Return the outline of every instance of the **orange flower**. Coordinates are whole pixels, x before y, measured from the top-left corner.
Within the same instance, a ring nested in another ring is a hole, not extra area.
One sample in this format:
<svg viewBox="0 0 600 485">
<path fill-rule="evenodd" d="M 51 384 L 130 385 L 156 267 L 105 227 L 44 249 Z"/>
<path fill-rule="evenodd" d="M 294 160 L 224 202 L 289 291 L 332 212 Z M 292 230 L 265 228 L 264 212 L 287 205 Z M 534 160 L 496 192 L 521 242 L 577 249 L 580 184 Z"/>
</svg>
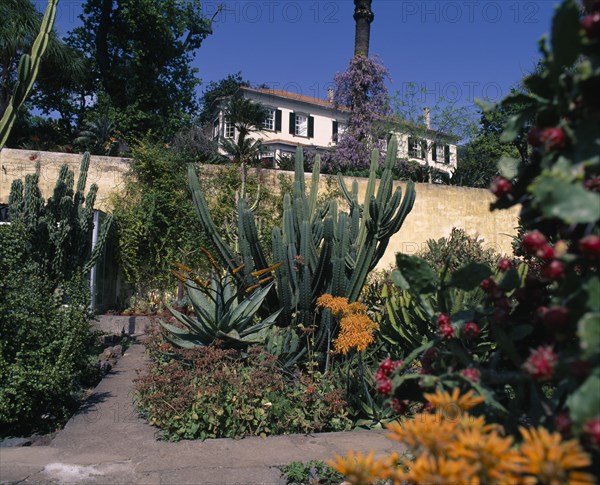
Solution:
<svg viewBox="0 0 600 485">
<path fill-rule="evenodd" d="M 408 467 L 408 472 L 404 473 L 402 477 L 406 482 L 417 484 L 438 484 L 442 485 L 459 484 L 479 485 L 481 483 L 477 475 L 477 471 L 474 466 L 463 460 L 451 460 L 442 456 L 434 457 L 428 454 L 419 456 L 414 462 L 405 459 L 404 465 Z"/>
<path fill-rule="evenodd" d="M 426 413 L 413 415 L 413 418 L 400 422 L 387 423 L 386 428 L 391 432 L 387 436 L 391 439 L 404 443 L 416 454 L 425 452 L 436 453 L 445 453 L 447 449 L 452 443 L 453 437 L 455 432 L 456 422 L 442 419 L 439 415 Z"/>
<path fill-rule="evenodd" d="M 367 485 L 378 479 L 387 479 L 395 473 L 395 466 L 399 456 L 395 452 L 386 457 L 375 460 L 374 450 L 365 455 L 360 452 L 354 453 L 351 449 L 345 458 L 334 453 L 334 460 L 328 460 L 326 463 L 340 473 L 353 485 Z"/>
<path fill-rule="evenodd" d="M 334 316 L 340 319 L 340 332 L 334 343 L 334 348 L 336 352 L 346 354 L 353 348 L 360 352 L 364 351 L 369 345 L 375 341 L 374 332 L 380 327 L 369 318 L 366 312 L 366 308 L 363 304 L 356 302 L 349 304 L 347 299 L 342 297 L 334 297 L 328 294 L 325 294 L 317 299 L 317 306 L 329 309 Z"/>
<path fill-rule="evenodd" d="M 476 396 L 472 390 L 470 390 L 461 397 L 459 388 L 454 388 L 451 396 L 448 392 L 437 389 L 435 394 L 427 393 L 424 394 L 425 399 L 433 405 L 437 409 L 446 413 L 450 412 L 453 408 L 459 411 L 467 411 L 484 401 L 484 398 L 480 396 Z M 450 418 L 452 416 L 446 416 Z"/>
<path fill-rule="evenodd" d="M 529 429 L 519 428 L 524 440 L 520 448 L 522 459 L 522 472 L 527 475 L 526 483 L 531 484 L 541 483 L 551 485 L 567 484 L 574 485 L 590 485 L 596 483 L 593 476 L 573 470 L 589 466 L 591 462 L 590 458 L 583 450 L 577 441 L 571 440 L 563 442 L 559 433 L 551 433 L 542 427 Z"/>
</svg>

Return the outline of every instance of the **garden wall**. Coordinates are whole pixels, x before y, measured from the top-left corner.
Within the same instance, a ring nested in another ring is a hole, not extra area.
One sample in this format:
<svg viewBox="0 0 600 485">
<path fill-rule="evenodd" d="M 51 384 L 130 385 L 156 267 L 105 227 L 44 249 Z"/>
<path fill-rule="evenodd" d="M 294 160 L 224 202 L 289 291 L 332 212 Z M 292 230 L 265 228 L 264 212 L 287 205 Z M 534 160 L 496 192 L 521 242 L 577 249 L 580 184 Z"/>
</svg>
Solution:
<svg viewBox="0 0 600 485">
<path fill-rule="evenodd" d="M 489 204 L 495 199 L 489 190 L 427 184 L 416 184 L 417 195 L 414 208 L 401 230 L 391 241 L 387 252 L 379 266 L 383 268 L 393 264 L 396 251 L 413 254 L 425 247 L 428 239 L 437 239 L 449 235 L 453 227 L 461 228 L 471 235 L 478 234 L 485 242 L 485 247 L 491 247 L 501 253 L 512 253 L 511 244 L 518 222 L 518 208 L 501 211 L 489 212 Z M 0 203 L 7 203 L 12 179 L 40 170 L 40 185 L 46 198 L 51 194 L 60 166 L 66 162 L 77 172 L 81 159 L 80 155 L 9 149 L 4 148 L 0 153 Z M 102 210 L 110 210 L 109 197 L 111 193 L 120 190 L 130 162 L 127 158 L 91 156 L 88 183 L 97 183 L 99 187 L 96 207 Z M 286 172 L 264 170 L 265 183 L 271 191 L 278 186 L 278 175 Z M 358 178 L 360 201 L 364 196 L 367 180 Z M 352 178 L 347 177 L 347 185 L 351 186 Z M 307 173 L 307 184 L 311 176 Z M 404 188 L 406 183 L 398 183 Z M 205 167 L 210 170 L 216 167 Z"/>
</svg>

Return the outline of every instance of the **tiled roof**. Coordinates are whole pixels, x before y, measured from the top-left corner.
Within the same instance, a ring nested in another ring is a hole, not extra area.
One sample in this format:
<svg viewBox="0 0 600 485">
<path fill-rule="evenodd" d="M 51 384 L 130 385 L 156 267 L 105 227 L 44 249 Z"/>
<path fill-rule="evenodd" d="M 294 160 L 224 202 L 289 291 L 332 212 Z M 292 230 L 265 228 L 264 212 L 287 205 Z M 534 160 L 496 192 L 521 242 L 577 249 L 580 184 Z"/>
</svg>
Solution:
<svg viewBox="0 0 600 485">
<path fill-rule="evenodd" d="M 335 103 L 326 100 L 299 94 L 287 91 L 271 89 L 243 87 L 241 89 L 246 91 L 259 93 L 278 97 L 313 104 L 332 109 L 337 109 L 341 111 L 350 111 L 346 106 L 336 106 Z"/>
</svg>

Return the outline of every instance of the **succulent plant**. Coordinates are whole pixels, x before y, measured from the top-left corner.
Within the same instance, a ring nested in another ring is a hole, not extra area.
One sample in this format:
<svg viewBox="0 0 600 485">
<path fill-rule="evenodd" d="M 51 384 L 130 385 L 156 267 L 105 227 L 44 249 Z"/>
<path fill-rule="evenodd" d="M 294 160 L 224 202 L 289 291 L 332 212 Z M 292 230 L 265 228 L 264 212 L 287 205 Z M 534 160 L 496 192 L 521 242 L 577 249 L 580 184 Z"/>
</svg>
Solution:
<svg viewBox="0 0 600 485">
<path fill-rule="evenodd" d="M 273 286 L 273 282 L 265 286 L 255 285 L 244 292 L 241 298 L 234 280 L 235 273 L 230 271 L 220 271 L 214 267 L 207 284 L 189 275 L 176 274 L 185 284 L 187 295 L 195 313 L 195 318 L 178 311 L 166 302 L 165 306 L 169 311 L 185 328 L 183 329 L 161 320 L 160 324 L 167 331 L 165 336 L 170 342 L 179 347 L 189 349 L 210 345 L 219 339 L 224 347 L 242 348 L 254 343 L 261 343 L 264 338 L 260 332 L 274 324 L 279 315 L 280 310 L 261 320 L 256 314 Z"/>
</svg>

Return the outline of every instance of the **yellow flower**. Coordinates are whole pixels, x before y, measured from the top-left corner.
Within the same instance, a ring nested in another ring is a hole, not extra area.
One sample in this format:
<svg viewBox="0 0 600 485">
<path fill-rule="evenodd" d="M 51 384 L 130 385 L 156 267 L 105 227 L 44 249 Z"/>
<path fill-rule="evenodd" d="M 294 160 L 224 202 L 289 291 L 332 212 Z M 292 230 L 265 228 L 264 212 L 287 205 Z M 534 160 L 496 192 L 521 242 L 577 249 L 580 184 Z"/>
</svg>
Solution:
<svg viewBox="0 0 600 485">
<path fill-rule="evenodd" d="M 512 483 L 516 481 L 520 470 L 519 463 L 519 454 L 513 448 L 514 443 L 512 437 L 501 437 L 496 431 L 484 432 L 477 430 L 466 430 L 460 429 L 456 436 L 456 441 L 448 450 L 448 457 L 465 460 L 478 470 L 478 475 L 484 483 Z"/>
<path fill-rule="evenodd" d="M 451 419 L 457 418 L 461 414 L 460 411 L 467 411 L 484 401 L 484 398 L 480 396 L 476 396 L 472 390 L 470 390 L 461 397 L 459 388 L 454 388 L 451 396 L 448 392 L 437 389 L 435 394 L 427 393 L 424 394 L 425 399 L 433 405 L 437 409 L 443 412 L 444 417 Z"/>
<path fill-rule="evenodd" d="M 316 303 L 318 307 L 325 308 L 329 309 L 333 315 L 337 318 L 343 316 L 344 312 L 348 307 L 348 302 L 347 298 L 339 297 L 334 297 L 329 294 L 323 294 L 318 298 Z"/>
<path fill-rule="evenodd" d="M 391 439 L 404 443 L 416 454 L 424 452 L 437 453 L 444 453 L 451 445 L 453 441 L 456 427 L 456 422 L 441 419 L 439 415 L 426 413 L 413 415 L 415 416 L 402 422 L 395 422 L 387 424 L 386 427 L 390 432 L 387 436 Z"/>
<path fill-rule="evenodd" d="M 520 448 L 522 459 L 522 472 L 527 476 L 526 483 L 534 484 L 539 483 L 550 485 L 568 484 L 573 485 L 588 485 L 596 483 L 593 476 L 573 470 L 591 465 L 590 457 L 583 450 L 577 441 L 571 440 L 563 442 L 559 433 L 551 433 L 542 427 L 529 429 L 519 428 L 524 440 Z"/>
<path fill-rule="evenodd" d="M 478 485 L 481 483 L 477 475 L 477 471 L 474 466 L 463 460 L 450 460 L 442 456 L 434 457 L 428 454 L 420 455 L 414 462 L 407 460 L 403 463 L 410 469 L 403 476 L 404 481 L 415 484 L 456 485 L 456 484 L 473 485 Z"/>
<path fill-rule="evenodd" d="M 326 463 L 341 474 L 353 485 L 364 485 L 369 484 L 378 479 L 389 479 L 395 472 L 395 467 L 398 460 L 398 456 L 395 452 L 388 456 L 375 460 L 374 450 L 365 455 L 360 452 L 354 453 L 351 449 L 345 458 L 334 453 L 334 460 L 328 460 Z"/>
</svg>

